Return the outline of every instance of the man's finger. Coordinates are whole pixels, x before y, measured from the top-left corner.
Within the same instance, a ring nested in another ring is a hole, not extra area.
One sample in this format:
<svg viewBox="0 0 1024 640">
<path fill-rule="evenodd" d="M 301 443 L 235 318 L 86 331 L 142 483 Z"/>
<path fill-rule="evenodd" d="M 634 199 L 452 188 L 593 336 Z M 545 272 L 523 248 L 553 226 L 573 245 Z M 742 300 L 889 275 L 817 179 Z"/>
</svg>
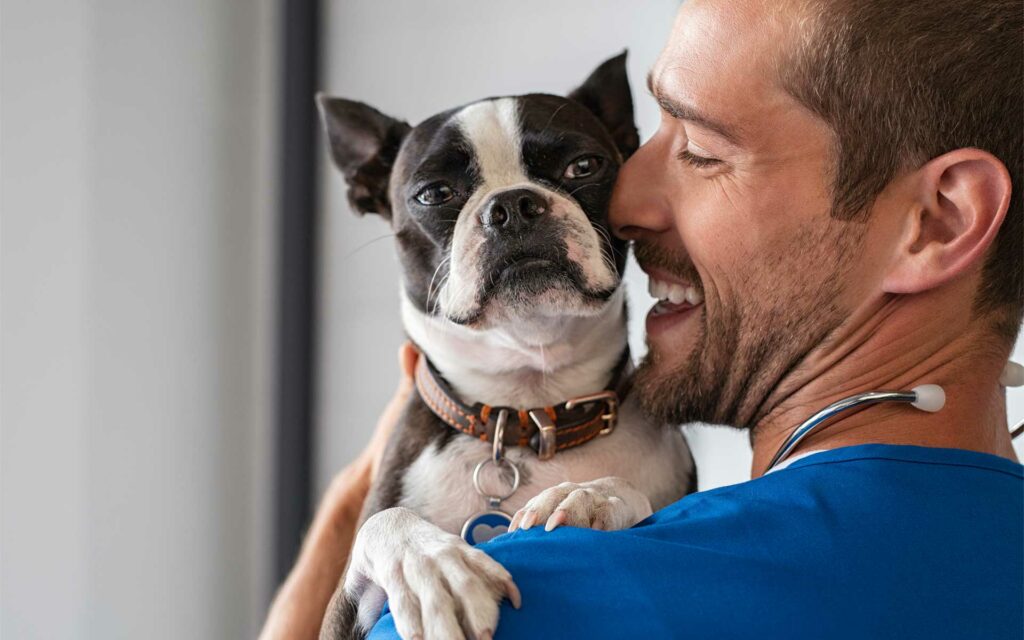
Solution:
<svg viewBox="0 0 1024 640">
<path fill-rule="evenodd" d="M 414 375 L 415 368 L 420 354 L 412 342 L 406 341 L 400 346 L 398 354 L 400 368 L 405 378 L 411 381 Z"/>
</svg>

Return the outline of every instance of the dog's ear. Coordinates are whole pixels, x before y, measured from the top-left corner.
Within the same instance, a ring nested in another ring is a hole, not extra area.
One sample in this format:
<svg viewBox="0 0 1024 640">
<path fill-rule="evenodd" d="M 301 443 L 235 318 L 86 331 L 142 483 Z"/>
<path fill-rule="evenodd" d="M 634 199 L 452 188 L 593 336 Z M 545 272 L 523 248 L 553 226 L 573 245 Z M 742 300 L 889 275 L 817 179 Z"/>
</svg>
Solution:
<svg viewBox="0 0 1024 640">
<path fill-rule="evenodd" d="M 316 98 L 330 150 L 331 158 L 343 175 L 348 186 L 348 200 L 357 213 L 376 213 L 390 219 L 391 209 L 388 194 L 388 185 L 393 166 L 402 142 L 411 129 L 407 123 L 390 117 L 363 103 L 329 96 L 319 93 Z"/>
<path fill-rule="evenodd" d="M 639 147 L 639 136 L 634 119 L 633 103 L 626 68 L 627 50 L 607 60 L 595 69 L 582 85 L 570 93 L 568 97 L 580 103 L 594 113 L 606 127 L 624 158 L 628 158 Z"/>
</svg>

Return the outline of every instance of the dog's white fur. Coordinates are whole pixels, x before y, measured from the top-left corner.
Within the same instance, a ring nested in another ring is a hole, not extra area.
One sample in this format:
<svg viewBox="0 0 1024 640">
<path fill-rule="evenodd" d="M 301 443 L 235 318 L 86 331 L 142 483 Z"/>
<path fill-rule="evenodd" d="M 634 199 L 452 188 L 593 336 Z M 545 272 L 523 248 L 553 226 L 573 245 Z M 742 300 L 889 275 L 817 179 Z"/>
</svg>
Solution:
<svg viewBox="0 0 1024 640">
<path fill-rule="evenodd" d="M 422 312 L 403 294 L 401 306 L 403 323 L 410 338 L 428 352 L 431 360 L 465 402 L 485 401 L 493 405 L 524 407 L 546 406 L 605 388 L 613 369 L 626 346 L 624 307 L 624 289 L 614 293 L 597 315 L 580 317 L 536 316 L 485 330 L 471 329 Z"/>
<path fill-rule="evenodd" d="M 529 309 L 487 309 L 487 321 L 472 328 L 449 321 L 479 311 L 480 255 L 486 241 L 477 214 L 481 205 L 497 191 L 524 186 L 543 191 L 552 204 L 551 212 L 568 222 L 568 255 L 580 266 L 589 287 L 611 289 L 618 279 L 613 263 L 602 253 L 599 235 L 578 204 L 528 179 L 521 160 L 515 99 L 498 99 L 467 106 L 456 118 L 474 148 L 483 182 L 461 211 L 454 233 L 449 276 L 439 291 L 440 314 L 428 315 L 403 296 L 402 315 L 407 333 L 465 401 L 527 408 L 547 406 L 605 389 L 626 344 L 624 293 L 622 286 L 604 303 L 597 303 L 569 290 L 541 296 Z M 344 584 L 346 593 L 359 599 L 359 623 L 365 628 L 372 624 L 387 593 L 398 631 L 404 637 L 438 638 L 485 637 L 495 629 L 501 597 L 519 598 L 507 572 L 489 556 L 465 544 L 457 535 L 466 519 L 488 506 L 469 481 L 474 466 L 491 455 L 491 445 L 472 438 L 458 438 L 440 451 L 432 444 L 404 471 L 401 505 L 371 516 L 357 534 Z M 505 454 L 522 470 L 523 484 L 501 505 L 509 514 L 529 506 L 545 521 L 559 510 L 566 525 L 626 528 L 679 497 L 692 470 L 683 463 L 689 459 L 680 430 L 647 424 L 635 403 L 628 400 L 620 409 L 617 430 L 541 463 L 533 451 L 512 447 Z M 499 489 L 497 473 L 483 483 Z"/>
</svg>

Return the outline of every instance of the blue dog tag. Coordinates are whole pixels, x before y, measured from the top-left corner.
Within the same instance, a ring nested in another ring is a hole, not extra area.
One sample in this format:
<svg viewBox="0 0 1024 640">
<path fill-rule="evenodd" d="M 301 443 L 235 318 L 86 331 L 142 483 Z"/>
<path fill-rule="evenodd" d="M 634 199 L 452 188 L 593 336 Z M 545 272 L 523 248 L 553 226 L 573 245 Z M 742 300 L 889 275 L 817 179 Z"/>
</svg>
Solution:
<svg viewBox="0 0 1024 640">
<path fill-rule="evenodd" d="M 465 523 L 462 530 L 462 537 L 470 546 L 485 542 L 495 537 L 506 533 L 511 523 L 511 517 L 502 511 L 491 510 L 470 517 Z"/>
</svg>

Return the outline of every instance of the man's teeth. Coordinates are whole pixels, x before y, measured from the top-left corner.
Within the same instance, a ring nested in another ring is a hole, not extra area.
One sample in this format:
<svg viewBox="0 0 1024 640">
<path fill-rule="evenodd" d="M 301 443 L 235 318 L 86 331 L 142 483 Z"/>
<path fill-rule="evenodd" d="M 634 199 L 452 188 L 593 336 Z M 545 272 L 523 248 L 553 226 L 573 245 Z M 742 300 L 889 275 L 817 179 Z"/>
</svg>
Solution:
<svg viewBox="0 0 1024 640">
<path fill-rule="evenodd" d="M 667 301 L 672 304 L 681 304 L 685 302 L 695 306 L 703 302 L 703 294 L 696 287 L 663 281 L 650 278 L 648 289 L 651 296 L 661 301 Z"/>
<path fill-rule="evenodd" d="M 680 304 L 687 301 L 688 295 L 688 289 L 689 288 L 677 285 L 671 285 L 668 292 L 668 301 L 673 304 Z"/>
<path fill-rule="evenodd" d="M 649 295 L 652 297 L 660 300 L 666 298 L 669 285 L 667 283 L 650 278 L 648 284 Z"/>
</svg>

